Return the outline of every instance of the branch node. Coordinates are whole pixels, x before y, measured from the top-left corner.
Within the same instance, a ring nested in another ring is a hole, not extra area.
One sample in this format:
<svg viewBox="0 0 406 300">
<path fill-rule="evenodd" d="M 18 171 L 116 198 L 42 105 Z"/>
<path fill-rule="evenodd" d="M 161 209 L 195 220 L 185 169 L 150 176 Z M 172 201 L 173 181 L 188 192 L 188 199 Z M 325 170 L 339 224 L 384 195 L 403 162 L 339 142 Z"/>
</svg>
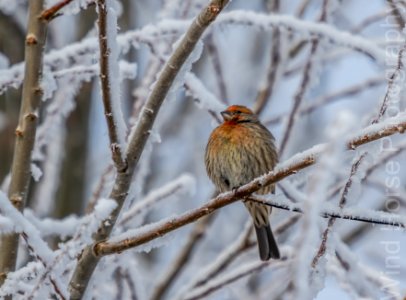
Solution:
<svg viewBox="0 0 406 300">
<path fill-rule="evenodd" d="M 24 136 L 23 131 L 19 126 L 18 126 L 15 131 L 15 135 L 18 137 L 22 137 Z"/>
<path fill-rule="evenodd" d="M 34 113 L 30 112 L 32 113 L 28 113 L 24 116 L 25 118 L 26 119 L 30 121 L 34 121 L 36 120 L 38 116 Z"/>
<path fill-rule="evenodd" d="M 29 33 L 26 37 L 26 44 L 29 45 L 36 45 L 38 43 L 36 35 L 32 33 Z"/>
</svg>

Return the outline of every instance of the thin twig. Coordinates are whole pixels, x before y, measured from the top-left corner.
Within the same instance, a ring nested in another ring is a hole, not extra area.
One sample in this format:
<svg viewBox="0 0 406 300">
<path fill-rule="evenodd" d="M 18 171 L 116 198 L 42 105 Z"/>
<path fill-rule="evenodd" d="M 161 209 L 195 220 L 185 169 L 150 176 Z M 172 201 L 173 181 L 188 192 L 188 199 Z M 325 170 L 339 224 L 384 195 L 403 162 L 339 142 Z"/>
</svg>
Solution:
<svg viewBox="0 0 406 300">
<path fill-rule="evenodd" d="M 196 247 L 205 235 L 206 229 L 212 222 L 214 219 L 214 214 L 204 217 L 196 223 L 186 243 L 183 247 L 180 252 L 176 257 L 172 265 L 159 282 L 154 289 L 153 294 L 150 299 L 153 300 L 157 300 L 162 299 L 165 294 L 181 272 L 187 265 L 191 258 L 193 252 Z"/>
<path fill-rule="evenodd" d="M 347 196 L 353 182 L 352 180 L 359 168 L 363 160 L 366 156 L 368 152 L 364 152 L 356 161 L 352 166 L 349 178 L 348 179 L 343 190 L 339 204 L 339 208 L 343 209 L 347 201 Z M 312 268 L 315 268 L 320 258 L 326 253 L 327 247 L 328 235 L 335 223 L 336 219 L 333 217 L 328 220 L 328 224 L 322 235 L 322 241 L 319 247 L 318 251 L 314 257 L 311 264 Z"/>
<path fill-rule="evenodd" d="M 358 34 L 362 32 L 364 29 L 372 24 L 381 20 L 387 16 L 388 14 L 389 13 L 385 10 L 382 11 L 377 13 L 366 18 L 361 22 L 357 25 L 353 27 L 350 31 L 350 32 L 354 34 Z"/>
<path fill-rule="evenodd" d="M 44 20 L 49 22 L 57 16 L 59 11 L 64 7 L 68 5 L 73 0 L 62 0 L 51 7 L 41 12 L 40 18 Z"/>
<path fill-rule="evenodd" d="M 243 253 L 252 248 L 257 244 L 249 239 L 252 232 L 253 227 L 251 221 L 249 221 L 242 232 L 229 247 L 226 248 L 212 263 L 201 270 L 197 277 L 193 279 L 187 288 L 179 296 L 174 298 L 182 298 L 182 295 L 188 291 L 204 284 L 210 280 L 216 277 L 224 270 Z M 274 234 L 278 235 L 282 234 L 299 220 L 300 215 L 295 215 L 286 220 L 277 226 L 274 230 Z"/>
<path fill-rule="evenodd" d="M 352 85 L 340 90 L 332 92 L 329 94 L 324 95 L 316 99 L 310 103 L 303 106 L 303 108 L 299 109 L 298 115 L 301 116 L 309 114 L 322 107 L 326 105 L 331 104 L 342 99 L 347 97 L 354 96 L 365 91 L 366 89 L 375 87 L 381 85 L 385 83 L 385 78 L 381 76 L 369 79 L 359 83 Z M 285 118 L 284 114 L 282 114 L 265 121 L 264 120 L 264 124 L 268 126 L 272 124 L 276 124 L 280 122 Z"/>
<path fill-rule="evenodd" d="M 261 87 L 257 94 L 256 101 L 255 99 L 253 110 L 255 114 L 260 115 L 271 97 L 277 80 L 277 76 L 280 71 L 281 65 L 281 44 L 280 46 L 281 39 L 280 28 L 276 27 L 272 29 L 272 36 L 270 54 L 270 59 L 269 64 L 266 71 L 266 76 L 265 85 Z M 269 11 L 274 13 L 279 11 L 279 0 L 275 0 L 270 4 Z"/>
<path fill-rule="evenodd" d="M 302 80 L 300 83 L 298 90 L 295 95 L 293 105 L 291 110 L 289 114 L 288 121 L 284 132 L 279 150 L 279 154 L 281 157 L 284 152 L 291 134 L 300 106 L 306 94 L 310 87 L 311 74 L 314 68 L 313 63 L 313 59 L 316 54 L 318 50 L 320 39 L 314 39 L 311 43 L 311 48 L 310 53 L 304 68 Z M 321 14 L 320 19 L 319 17 L 320 22 L 325 22 L 327 17 L 328 4 L 328 0 L 324 0 Z"/>
<path fill-rule="evenodd" d="M 221 64 L 220 55 L 217 46 L 214 41 L 213 31 L 207 38 L 206 44 L 208 52 L 211 58 L 214 69 L 214 75 L 216 78 L 216 82 L 217 82 L 220 94 L 220 99 L 224 104 L 228 104 L 229 99 L 228 98 L 227 88 L 225 82 L 222 65 Z"/>
<path fill-rule="evenodd" d="M 285 267 L 290 264 L 290 260 L 271 260 L 265 262 L 261 261 L 259 262 L 249 263 L 245 265 L 240 266 L 234 270 L 223 276 L 220 280 L 218 279 L 212 281 L 206 282 L 208 283 L 189 292 L 182 300 L 194 300 L 201 299 L 207 296 L 217 290 L 222 288 L 227 285 L 249 275 L 262 270 L 269 266 L 271 271 L 278 268 Z"/>
<path fill-rule="evenodd" d="M 403 30 L 405 26 L 406 22 L 404 16 L 403 16 L 401 11 L 397 6 L 394 0 L 388 0 L 387 2 L 391 9 L 391 12 L 396 19 L 396 20 L 398 24 L 399 30 Z"/>
<path fill-rule="evenodd" d="M 400 51 L 399 50 L 397 65 L 395 70 L 391 75 L 389 79 L 387 90 L 386 92 L 382 103 L 380 109 L 378 116 L 373 120 L 373 124 L 377 123 L 381 120 L 385 113 L 387 109 L 389 103 L 391 99 L 391 94 L 394 94 L 393 89 L 397 79 L 399 81 L 398 76 L 403 77 L 404 73 L 401 73 L 401 69 L 403 68 L 403 54 L 406 48 L 406 42 Z"/>
<path fill-rule="evenodd" d="M 115 182 L 109 197 L 117 202 L 118 206 L 106 221 L 102 222 L 98 231 L 94 238 L 96 243 L 106 239 L 110 234 L 129 191 L 133 174 L 151 131 L 153 124 L 161 106 L 180 69 L 192 51 L 205 30 L 216 18 L 229 1 L 227 0 L 212 0 L 209 5 L 204 8 L 196 18 L 164 67 L 148 99 L 143 108 L 139 119 L 131 135 L 127 151 L 125 156 L 128 166 L 125 170 L 118 171 Z M 86 247 L 79 259 L 70 282 L 70 287 L 71 299 L 81 299 L 84 294 L 94 270 L 100 258 L 95 255 L 93 251 L 94 245 Z"/>
<path fill-rule="evenodd" d="M 117 106 L 120 103 L 113 103 L 113 98 L 118 97 L 118 95 L 113 95 L 113 91 L 111 87 L 113 79 L 109 77 L 112 74 L 110 68 L 116 67 L 110 64 L 111 49 L 110 45 L 117 42 L 109 40 L 107 35 L 109 30 L 116 30 L 116 28 L 108 28 L 108 26 L 112 26 L 112 24 L 108 24 L 108 14 L 111 14 L 110 8 L 105 0 L 97 0 L 99 33 L 100 63 L 100 78 L 104 110 L 108 131 L 110 143 L 110 148 L 113 162 L 117 171 L 121 172 L 127 167 L 123 156 L 122 141 L 120 141 L 120 133 L 116 124 L 122 120 L 116 120 L 117 116 L 114 112 L 113 104 Z M 117 111 L 122 109 L 116 108 Z"/>
</svg>

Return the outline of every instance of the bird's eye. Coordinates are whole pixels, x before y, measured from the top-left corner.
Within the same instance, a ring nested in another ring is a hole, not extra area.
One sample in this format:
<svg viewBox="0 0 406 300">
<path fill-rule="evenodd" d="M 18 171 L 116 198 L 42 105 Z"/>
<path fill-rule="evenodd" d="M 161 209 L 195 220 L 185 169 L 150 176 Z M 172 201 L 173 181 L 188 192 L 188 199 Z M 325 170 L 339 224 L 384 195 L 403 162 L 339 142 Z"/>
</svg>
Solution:
<svg viewBox="0 0 406 300">
<path fill-rule="evenodd" d="M 238 110 L 236 111 L 234 112 L 238 114 L 239 114 L 243 113 L 242 112 Z"/>
</svg>

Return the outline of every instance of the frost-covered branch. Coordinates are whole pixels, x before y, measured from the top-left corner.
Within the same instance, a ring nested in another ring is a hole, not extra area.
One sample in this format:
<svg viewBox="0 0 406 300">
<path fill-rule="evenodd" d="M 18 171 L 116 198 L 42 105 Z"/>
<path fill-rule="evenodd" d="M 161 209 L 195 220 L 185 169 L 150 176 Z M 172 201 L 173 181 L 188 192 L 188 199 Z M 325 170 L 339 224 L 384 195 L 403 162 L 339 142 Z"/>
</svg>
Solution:
<svg viewBox="0 0 406 300">
<path fill-rule="evenodd" d="M 311 43 L 311 47 L 310 52 L 305 65 L 301 82 L 300 81 L 298 89 L 295 94 L 291 110 L 289 114 L 287 124 L 280 144 L 279 151 L 279 155 L 282 156 L 286 147 L 288 141 L 290 137 L 295 122 L 297 118 L 298 111 L 303 100 L 311 87 L 311 80 L 313 71 L 315 68 L 313 59 L 316 55 L 319 48 L 320 40 L 315 38 Z M 320 18 L 319 17 L 320 22 L 325 22 L 327 17 L 328 4 L 327 0 L 324 0 Z"/>
<path fill-rule="evenodd" d="M 228 273 L 224 275 L 209 281 L 204 285 L 200 286 L 186 294 L 182 300 L 195 300 L 203 298 L 214 292 L 219 289 L 244 277 L 250 275 L 263 269 L 269 266 L 271 271 L 273 270 L 288 266 L 291 263 L 289 259 L 287 260 L 278 261 L 272 260 L 264 262 L 262 261 L 251 262 L 236 268 Z"/>
<path fill-rule="evenodd" d="M 363 152 L 353 164 L 351 168 L 351 172 L 342 192 L 339 204 L 340 209 L 343 209 L 346 204 L 348 194 L 353 182 L 353 178 L 356 174 L 362 162 L 366 156 L 368 152 Z M 328 220 L 328 224 L 322 235 L 322 241 L 316 254 L 313 259 L 311 266 L 315 268 L 317 264 L 320 259 L 325 253 L 327 249 L 327 244 L 328 236 L 333 227 L 337 218 L 332 217 Z"/>
<path fill-rule="evenodd" d="M 298 114 L 300 116 L 309 114 L 313 112 L 317 109 L 329 104 L 335 103 L 335 102 L 347 97 L 355 96 L 361 93 L 366 91 L 367 89 L 379 86 L 385 83 L 385 79 L 382 75 L 377 77 L 371 78 L 364 81 L 333 92 L 321 96 L 316 99 L 310 103 L 304 104 L 302 108 L 299 109 Z M 267 125 L 275 124 L 282 121 L 286 117 L 282 114 L 265 121 L 263 122 Z"/>
<path fill-rule="evenodd" d="M 124 156 L 126 127 L 121 108 L 121 103 L 120 84 L 118 76 L 119 75 L 118 60 L 118 47 L 116 39 L 117 31 L 117 16 L 114 7 L 114 0 L 97 0 L 99 35 L 100 59 L 100 78 L 104 110 L 110 141 L 110 148 L 112 157 L 116 170 L 121 171 L 127 167 Z"/>
<path fill-rule="evenodd" d="M 13 205 L 20 211 L 23 211 L 28 194 L 28 189 L 31 172 L 31 153 L 34 147 L 35 138 L 37 126 L 38 112 L 41 102 L 43 94 L 43 88 L 41 83 L 43 70 L 43 57 L 46 38 L 46 31 L 47 23 L 38 17 L 42 11 L 44 6 L 44 0 L 31 1 L 29 7 L 29 16 L 27 33 L 25 41 L 25 60 L 26 64 L 19 121 L 15 133 L 15 145 L 13 161 L 11 169 L 11 179 L 8 193 L 9 199 Z M 15 233 L 7 235 L 2 235 L 0 239 L 0 287 L 6 278 L 7 274 L 15 269 L 17 256 L 19 235 Z"/>
<path fill-rule="evenodd" d="M 211 213 L 220 208 L 242 199 L 256 191 L 262 187 L 279 181 L 315 163 L 318 157 L 326 148 L 326 144 L 321 144 L 296 155 L 284 162 L 280 164 L 271 172 L 263 176 L 258 178 L 234 191 L 221 194 L 217 197 L 206 204 L 196 209 L 192 210 L 172 219 L 165 223 L 160 223 L 155 226 L 151 226 L 148 230 L 137 236 L 130 239 L 126 238 L 124 240 L 110 244 L 108 241 L 97 243 L 94 247 L 94 253 L 98 256 L 108 255 L 126 250 L 148 242 L 164 235 L 176 229 L 191 223 Z M 403 132 L 406 128 L 406 115 L 403 114 L 398 117 L 388 119 L 383 123 L 371 125 L 364 129 L 358 134 L 351 138 L 347 143 L 348 149 L 354 149 L 361 145 L 398 132 Z M 322 216 L 349 219 L 356 219 L 360 221 L 404 227 L 404 222 L 395 217 L 393 222 L 380 219 L 378 215 L 373 215 L 373 219 L 365 215 L 353 215 L 350 213 L 342 214 L 338 211 L 325 211 Z M 270 202 L 277 207 L 278 203 L 274 200 Z M 300 208 L 295 208 L 295 211 L 300 212 Z M 279 208 L 284 208 L 281 204 Z M 290 210 L 288 206 L 286 209 Z"/>
<path fill-rule="evenodd" d="M 301 20 L 293 16 L 287 15 L 268 15 L 251 11 L 233 11 L 231 12 L 225 13 L 219 17 L 216 23 L 237 24 L 252 26 L 265 30 L 269 30 L 270 28 L 277 27 L 290 30 L 294 33 L 300 34 L 309 40 L 313 37 L 324 38 L 331 43 L 344 47 L 350 48 L 365 54 L 380 64 L 384 63 L 385 59 L 385 51 L 382 49 L 375 43 L 363 37 L 339 30 L 327 24 L 323 23 Z"/>
<path fill-rule="evenodd" d="M 196 222 L 195 226 L 189 236 L 185 245 L 181 249 L 179 253 L 176 257 L 173 263 L 165 273 L 161 280 L 159 280 L 150 299 L 153 300 L 157 300 L 162 299 L 163 295 L 167 292 L 169 288 L 187 265 L 187 263 L 191 260 L 193 252 L 196 248 L 199 243 L 205 235 L 207 227 L 211 224 L 214 219 L 214 213 Z"/>
<path fill-rule="evenodd" d="M 272 95 L 273 91 L 278 79 L 281 74 L 281 66 L 282 68 L 281 60 L 283 59 L 281 42 L 283 39 L 279 28 L 273 28 L 271 32 L 272 32 L 272 36 L 269 62 L 266 70 L 265 81 L 263 85 L 259 87 L 254 105 L 253 110 L 257 115 L 260 115 Z M 278 12 L 280 4 L 278 0 L 269 3 L 268 8 L 269 12 L 274 14 Z"/>
<path fill-rule="evenodd" d="M 373 124 L 378 123 L 383 117 L 391 101 L 391 97 L 392 99 L 394 94 L 395 96 L 398 92 L 393 89 L 397 89 L 401 83 L 399 83 L 399 79 L 402 83 L 404 81 L 404 77 L 402 80 L 402 77 L 403 73 L 401 73 L 402 69 L 404 66 L 403 58 L 404 54 L 404 52 L 406 49 L 406 42 L 400 52 L 399 50 L 396 69 L 394 71 L 390 76 L 386 92 L 380 108 L 378 116 L 373 120 Z"/>
<path fill-rule="evenodd" d="M 180 42 L 161 72 L 148 99 L 143 108 L 137 123 L 132 131 L 129 138 L 129 142 L 125 156 L 128 166 L 125 170 L 118 170 L 117 176 L 109 198 L 115 200 L 118 204 L 117 208 L 106 222 L 102 222 L 98 233 L 94 238 L 96 243 L 106 239 L 109 236 L 129 190 L 133 173 L 144 148 L 159 110 L 163 102 L 174 82 L 181 68 L 194 49 L 204 31 L 216 18 L 228 2 L 227 0 L 212 0 L 208 6 L 203 8 L 190 27 L 185 35 Z M 93 251 L 93 246 L 89 246 L 84 251 L 79 260 L 70 283 L 71 299 L 80 299 L 83 295 L 86 289 L 91 276 L 99 260 Z"/>
</svg>

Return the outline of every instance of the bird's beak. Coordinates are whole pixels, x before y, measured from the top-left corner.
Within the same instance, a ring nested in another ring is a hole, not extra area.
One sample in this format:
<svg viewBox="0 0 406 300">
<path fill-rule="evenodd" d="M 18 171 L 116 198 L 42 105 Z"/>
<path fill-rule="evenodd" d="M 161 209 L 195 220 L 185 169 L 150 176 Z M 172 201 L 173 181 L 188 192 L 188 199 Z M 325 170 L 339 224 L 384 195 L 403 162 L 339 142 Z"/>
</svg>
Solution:
<svg viewBox="0 0 406 300">
<path fill-rule="evenodd" d="M 231 120 L 232 118 L 232 114 L 228 111 L 222 111 L 221 114 L 224 120 L 227 121 Z"/>
</svg>

